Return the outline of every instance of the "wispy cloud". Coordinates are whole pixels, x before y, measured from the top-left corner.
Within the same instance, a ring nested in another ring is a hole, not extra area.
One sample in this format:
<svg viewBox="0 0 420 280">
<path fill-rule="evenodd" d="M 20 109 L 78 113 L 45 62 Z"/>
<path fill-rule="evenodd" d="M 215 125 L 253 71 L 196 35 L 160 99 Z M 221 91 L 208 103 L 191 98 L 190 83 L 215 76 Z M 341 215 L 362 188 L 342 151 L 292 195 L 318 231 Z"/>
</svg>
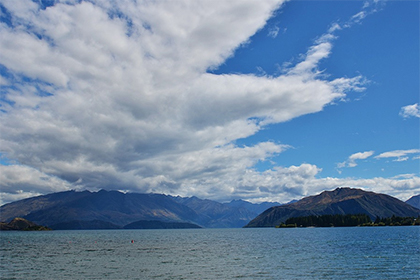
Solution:
<svg viewBox="0 0 420 280">
<path fill-rule="evenodd" d="M 405 161 L 409 159 L 408 155 L 413 155 L 411 154 L 417 155 L 414 157 L 418 157 L 420 152 L 420 149 L 411 149 L 407 150 L 396 150 L 382 153 L 374 157 L 378 159 L 389 158 L 395 158 L 394 162 L 395 161 Z"/>
<path fill-rule="evenodd" d="M 338 168 L 351 167 L 356 167 L 357 165 L 356 161 L 366 159 L 370 157 L 374 154 L 374 151 L 364 151 L 366 152 L 361 152 L 355 153 L 349 156 L 349 158 L 345 161 L 341 163 L 338 163 L 337 166 Z"/>
<path fill-rule="evenodd" d="M 409 105 L 402 107 L 399 114 L 404 118 L 408 118 L 413 117 L 420 118 L 420 109 L 418 103 L 416 103 L 412 105 Z"/>
<path fill-rule="evenodd" d="M 364 2 L 362 7 L 361 10 L 352 16 L 347 20 L 341 23 L 339 22 L 335 22 L 330 29 L 330 31 L 341 30 L 339 29 L 347 28 L 351 28 L 353 25 L 358 24 L 362 24 L 364 19 L 368 16 L 377 12 L 386 4 L 386 1 L 380 0 L 370 0 Z"/>
<path fill-rule="evenodd" d="M 278 36 L 280 29 L 278 26 L 275 26 L 271 27 L 268 31 L 267 37 L 268 36 L 274 38 L 276 38 Z"/>
<path fill-rule="evenodd" d="M 366 13 L 365 11 L 361 11 L 351 17 L 350 21 L 355 23 L 359 23 L 366 17 Z"/>
</svg>

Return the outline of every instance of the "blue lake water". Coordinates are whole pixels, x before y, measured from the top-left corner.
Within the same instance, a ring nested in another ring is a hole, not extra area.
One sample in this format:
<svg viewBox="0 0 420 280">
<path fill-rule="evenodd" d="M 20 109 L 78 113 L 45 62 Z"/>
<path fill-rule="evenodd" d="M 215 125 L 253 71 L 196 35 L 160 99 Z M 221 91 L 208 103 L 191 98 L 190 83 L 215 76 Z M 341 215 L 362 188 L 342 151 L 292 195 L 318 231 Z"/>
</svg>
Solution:
<svg viewBox="0 0 420 280">
<path fill-rule="evenodd" d="M 263 228 L 235 229 L 188 229 L 166 230 L 107 230 L 32 232 L 0 232 L 0 279 L 174 279 L 420 279 L 420 227 L 364 227 L 342 228 L 297 228 L 285 229 Z"/>
</svg>

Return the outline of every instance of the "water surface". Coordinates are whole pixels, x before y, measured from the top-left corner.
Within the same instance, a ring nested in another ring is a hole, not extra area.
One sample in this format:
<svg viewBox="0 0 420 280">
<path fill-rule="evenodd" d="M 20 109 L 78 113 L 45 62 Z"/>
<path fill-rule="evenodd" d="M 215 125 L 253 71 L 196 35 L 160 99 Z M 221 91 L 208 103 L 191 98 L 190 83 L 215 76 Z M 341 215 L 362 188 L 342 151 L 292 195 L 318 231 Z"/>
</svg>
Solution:
<svg viewBox="0 0 420 280">
<path fill-rule="evenodd" d="M 285 229 L 263 228 L 231 229 L 187 229 L 165 230 L 110 230 L 31 232 L 0 232 L 0 271 L 1 279 L 245 279 L 420 279 L 420 227 L 354 227 L 352 228 L 297 228 Z"/>
</svg>

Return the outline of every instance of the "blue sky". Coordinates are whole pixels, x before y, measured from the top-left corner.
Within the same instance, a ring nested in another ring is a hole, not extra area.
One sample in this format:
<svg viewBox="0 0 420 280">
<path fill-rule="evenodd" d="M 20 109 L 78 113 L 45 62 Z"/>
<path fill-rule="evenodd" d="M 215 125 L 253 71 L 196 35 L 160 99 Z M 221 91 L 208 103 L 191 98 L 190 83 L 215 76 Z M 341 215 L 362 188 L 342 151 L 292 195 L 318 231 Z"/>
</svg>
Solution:
<svg viewBox="0 0 420 280">
<path fill-rule="evenodd" d="M 353 153 L 375 150 L 375 155 L 392 150 L 419 149 L 419 118 L 402 118 L 399 113 L 404 105 L 419 103 L 419 18 L 418 3 L 411 1 L 389 1 L 367 9 L 367 17 L 348 28 L 336 32 L 337 39 L 333 43 L 333 49 L 329 57 L 321 62 L 318 68 L 331 78 L 362 75 L 366 81 L 366 91 L 347 94 L 347 101 L 328 106 L 320 113 L 305 115 L 287 122 L 273 125 L 247 139 L 242 139 L 237 142 L 248 146 L 252 142 L 271 140 L 289 144 L 295 147 L 273 159 L 276 165 L 298 165 L 303 162 L 313 163 L 323 168 L 321 176 L 358 177 L 395 176 L 402 173 L 412 173 L 419 174 L 419 161 L 410 159 L 403 162 L 397 162 L 392 159 L 376 159 L 372 157 L 359 163 L 357 168 L 337 168 L 337 163 L 341 162 Z M 253 73 L 258 75 L 262 70 L 269 75 L 279 75 L 279 69 L 284 62 L 296 60 L 316 38 L 323 34 L 334 23 L 343 24 L 353 16 L 360 12 L 364 2 L 358 1 L 291 1 L 277 15 L 269 20 L 266 27 L 253 36 L 250 43 L 237 51 L 235 56 L 228 60 L 214 73 Z M 270 37 L 269 32 L 274 29 L 279 31 L 275 38 Z M 263 164 L 260 168 L 268 168 L 267 164 Z"/>
<path fill-rule="evenodd" d="M 114 189 L 135 192 L 154 192 L 227 201 L 239 198 L 255 202 L 264 201 L 285 202 L 339 187 L 354 187 L 393 195 L 403 200 L 420 193 L 419 84 L 419 3 L 415 1 L 219 1 L 178 1 L 146 3 L 133 1 L 23 1 L 0 0 L 0 95 L 0 204 L 31 196 L 70 189 L 83 190 Z"/>
</svg>

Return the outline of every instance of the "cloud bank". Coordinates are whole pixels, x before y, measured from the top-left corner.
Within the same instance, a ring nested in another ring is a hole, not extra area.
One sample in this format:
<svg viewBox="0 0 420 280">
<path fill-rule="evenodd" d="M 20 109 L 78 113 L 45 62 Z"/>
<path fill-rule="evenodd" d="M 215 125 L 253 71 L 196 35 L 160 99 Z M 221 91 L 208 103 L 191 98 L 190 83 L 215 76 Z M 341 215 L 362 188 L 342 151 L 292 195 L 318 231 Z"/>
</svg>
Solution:
<svg viewBox="0 0 420 280">
<path fill-rule="evenodd" d="M 18 164 L 0 166 L 1 202 L 36 194 L 71 189 L 120 189 L 139 192 L 160 192 L 187 196 L 194 195 L 215 199 L 239 198 L 283 201 L 315 191 L 349 184 L 334 178 L 320 179 L 316 177 L 321 169 L 310 164 L 257 171 L 255 165 L 281 153 L 290 146 L 274 142 L 263 142 L 250 146 L 237 146 L 235 141 L 255 134 L 269 124 L 284 122 L 303 115 L 321 111 L 326 106 L 344 98 L 349 91 L 363 91 L 362 76 L 327 80 L 317 68 L 319 62 L 329 56 L 335 36 L 331 30 L 319 38 L 296 65 L 291 67 L 282 75 L 276 77 L 238 74 L 215 75 L 207 71 L 220 65 L 262 28 L 275 11 L 281 7 L 283 1 L 226 1 L 222 2 L 204 1 L 55 1 L 48 7 L 43 2 L 2 0 L 0 35 L 1 105 L 0 110 L 1 154 Z M 398 191 L 403 180 L 390 185 Z M 405 183 L 410 187 L 417 182 L 412 180 Z M 361 182 L 351 181 L 357 187 Z"/>
</svg>

